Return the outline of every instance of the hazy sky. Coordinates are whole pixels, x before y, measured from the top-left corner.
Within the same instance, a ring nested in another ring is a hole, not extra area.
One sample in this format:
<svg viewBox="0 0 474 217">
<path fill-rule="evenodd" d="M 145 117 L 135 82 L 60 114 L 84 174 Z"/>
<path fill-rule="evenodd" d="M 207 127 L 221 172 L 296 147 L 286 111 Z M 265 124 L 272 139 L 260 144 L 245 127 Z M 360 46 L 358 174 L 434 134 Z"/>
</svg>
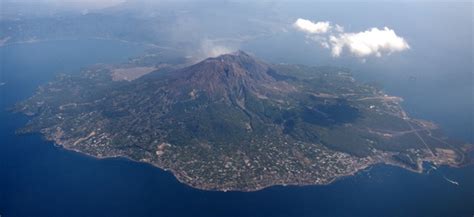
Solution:
<svg viewBox="0 0 474 217">
<path fill-rule="evenodd" d="M 61 7 L 71 9 L 69 8 L 88 9 L 100 9 L 116 5 L 125 2 L 125 0 L 1 0 L 5 3 L 12 4 L 12 3 L 23 4 L 42 4 L 57 8 Z"/>
</svg>

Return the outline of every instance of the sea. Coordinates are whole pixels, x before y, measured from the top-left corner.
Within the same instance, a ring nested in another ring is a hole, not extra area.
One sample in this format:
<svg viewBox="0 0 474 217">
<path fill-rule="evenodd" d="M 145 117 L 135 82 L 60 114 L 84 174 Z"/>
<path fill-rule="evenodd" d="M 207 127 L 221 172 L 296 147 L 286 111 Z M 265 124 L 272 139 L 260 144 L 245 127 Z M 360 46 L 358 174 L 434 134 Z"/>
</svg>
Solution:
<svg viewBox="0 0 474 217">
<path fill-rule="evenodd" d="M 28 120 L 25 116 L 8 111 L 15 103 L 31 96 L 39 85 L 49 82 L 59 73 L 78 73 L 81 68 L 97 63 L 120 63 L 143 52 L 147 46 L 111 40 L 82 39 L 50 41 L 7 45 L 0 48 L 0 217 L 46 216 L 147 216 L 232 217 L 241 216 L 249 217 L 272 216 L 292 217 L 331 216 L 459 216 L 473 217 L 474 213 L 474 166 L 452 168 L 443 166 L 435 169 L 426 163 L 428 170 L 421 174 L 415 173 L 396 167 L 385 165 L 376 165 L 353 176 L 342 178 L 326 186 L 276 186 L 253 192 L 219 192 L 194 189 L 177 181 L 171 173 L 147 164 L 135 162 L 122 158 L 98 159 L 64 149 L 44 140 L 38 134 L 16 135 L 15 130 L 23 126 Z M 445 116 L 440 112 L 430 115 L 447 124 L 466 121 L 460 116 Z M 462 137 L 468 140 L 473 136 L 460 125 L 453 124 L 448 132 L 464 132 Z M 419 106 L 415 103 L 408 103 L 410 112 L 427 105 Z M 392 88 L 390 93 L 396 95 L 405 91 Z M 406 94 L 404 98 L 411 102 L 417 101 Z"/>
</svg>

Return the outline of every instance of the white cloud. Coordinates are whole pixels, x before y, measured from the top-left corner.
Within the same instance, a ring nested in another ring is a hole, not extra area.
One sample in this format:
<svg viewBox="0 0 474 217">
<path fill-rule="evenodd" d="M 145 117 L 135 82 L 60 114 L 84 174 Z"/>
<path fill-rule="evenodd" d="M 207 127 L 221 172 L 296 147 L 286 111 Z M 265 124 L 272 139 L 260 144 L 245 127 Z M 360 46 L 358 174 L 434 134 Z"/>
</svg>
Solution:
<svg viewBox="0 0 474 217">
<path fill-rule="evenodd" d="M 328 22 L 319 22 L 315 23 L 311 21 L 300 18 L 293 24 L 297 29 L 306 33 L 307 37 L 318 43 L 323 47 L 331 50 L 332 55 L 335 57 L 339 57 L 346 50 L 355 56 L 363 58 L 373 55 L 379 57 L 385 54 L 390 54 L 396 52 L 400 52 L 409 49 L 410 47 L 406 40 L 396 34 L 394 30 L 387 27 L 382 29 L 374 28 L 361 32 L 345 32 L 344 27 L 337 24 L 333 26 Z"/>
<path fill-rule="evenodd" d="M 324 33 L 328 32 L 331 27 L 330 23 L 328 22 L 319 22 L 315 23 L 309 20 L 298 18 L 294 24 L 295 27 L 301 31 L 308 33 L 315 34 Z"/>
<path fill-rule="evenodd" d="M 338 32 L 344 32 L 344 27 L 341 26 L 337 24 L 335 26 L 335 30 Z"/>
<path fill-rule="evenodd" d="M 386 53 L 389 54 L 395 52 L 399 52 L 410 48 L 407 42 L 401 37 L 397 35 L 394 30 L 385 27 L 384 29 L 373 28 L 369 30 L 361 32 L 355 33 L 343 33 L 337 36 L 331 35 L 329 39 L 330 40 L 332 56 L 339 57 L 346 46 L 350 52 L 356 56 L 360 57 L 364 57 L 372 55 L 379 57 Z"/>
<path fill-rule="evenodd" d="M 224 46 L 220 45 L 216 45 L 214 46 L 204 46 L 203 45 L 202 50 L 206 57 L 216 57 L 221 55 L 224 54 L 232 53 L 234 50 L 234 49 Z"/>
<path fill-rule="evenodd" d="M 219 56 L 223 54 L 226 54 L 234 52 L 238 49 L 238 45 L 234 43 L 231 43 L 227 41 L 222 41 L 218 39 L 203 39 L 200 44 L 200 46 L 198 50 L 193 50 L 189 52 L 189 56 L 195 61 L 197 62 L 210 57 L 215 57 Z"/>
</svg>

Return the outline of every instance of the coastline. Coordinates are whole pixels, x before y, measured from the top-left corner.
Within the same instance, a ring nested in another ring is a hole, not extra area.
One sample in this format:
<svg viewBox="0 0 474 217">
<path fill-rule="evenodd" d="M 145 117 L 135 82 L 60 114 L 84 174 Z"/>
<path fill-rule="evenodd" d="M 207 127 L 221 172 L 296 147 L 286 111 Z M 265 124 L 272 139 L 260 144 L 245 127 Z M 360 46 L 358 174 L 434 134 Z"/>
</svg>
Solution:
<svg viewBox="0 0 474 217">
<path fill-rule="evenodd" d="M 139 45 L 152 48 L 156 48 L 172 50 L 177 50 L 176 48 L 170 47 L 161 46 L 157 44 L 151 43 L 138 42 L 125 40 L 117 38 L 97 37 L 72 37 L 70 38 L 46 39 L 35 39 L 20 41 L 8 42 L 9 40 L 5 41 L 2 43 L 0 43 L 0 48 L 9 46 L 25 44 L 30 44 L 47 42 L 64 41 L 88 40 L 95 40 L 114 41 L 129 44 Z"/>
<path fill-rule="evenodd" d="M 383 158 L 379 156 L 379 158 L 375 158 L 373 162 L 366 164 L 360 166 L 348 173 L 336 176 L 327 181 L 321 183 L 313 182 L 276 182 L 271 184 L 259 186 L 258 188 L 208 188 L 190 183 L 185 180 L 185 176 L 178 171 L 172 168 L 167 168 L 151 162 L 141 160 L 137 160 L 125 155 L 96 156 L 77 149 L 67 147 L 56 142 L 56 141 L 48 139 L 41 133 L 31 133 L 33 134 L 37 134 L 45 141 L 49 142 L 57 148 L 68 151 L 98 160 L 110 160 L 117 159 L 126 160 L 135 163 L 143 164 L 170 173 L 178 182 L 191 188 L 204 191 L 225 192 L 254 192 L 277 186 L 283 187 L 296 186 L 294 187 L 311 186 L 326 186 L 338 181 L 339 180 L 354 176 L 365 170 L 369 170 L 373 167 L 379 165 L 385 165 L 400 168 L 414 173 L 421 174 L 425 171 L 423 164 L 426 163 L 430 163 L 439 166 L 447 166 L 453 168 L 460 168 L 464 166 L 468 166 L 469 164 L 464 165 L 458 164 L 437 164 L 434 162 L 427 159 L 422 159 L 416 163 L 420 166 L 416 169 L 414 169 L 392 160 L 388 158 Z"/>
<path fill-rule="evenodd" d="M 386 158 L 380 157 L 380 156 L 372 161 L 365 164 L 358 165 L 350 170 L 342 174 L 336 174 L 333 176 L 324 177 L 323 181 L 313 180 L 304 180 L 293 177 L 290 177 L 298 181 L 291 181 L 291 179 L 270 179 L 270 182 L 254 187 L 246 188 L 219 188 L 219 186 L 211 182 L 211 185 L 204 186 L 194 183 L 195 184 L 189 182 L 189 177 L 186 177 L 186 171 L 179 170 L 172 166 L 149 161 L 134 159 L 124 154 L 112 155 L 103 154 L 105 156 L 98 156 L 93 153 L 72 148 L 62 145 L 60 141 L 54 141 L 54 136 L 55 135 L 49 135 L 41 134 L 45 137 L 49 137 L 51 138 L 46 140 L 55 142 L 56 145 L 65 149 L 80 153 L 97 159 L 118 158 L 125 158 L 132 161 L 146 163 L 166 171 L 170 171 L 179 182 L 191 187 L 204 190 L 219 191 L 256 191 L 273 186 L 294 186 L 317 185 L 328 185 L 341 178 L 353 175 L 360 171 L 378 164 L 386 164 L 400 167 L 416 173 L 423 173 L 423 166 L 414 169 Z M 114 40 L 104 38 L 99 40 Z M 458 165 L 449 165 L 453 167 Z M 259 183 L 257 181 L 251 184 Z M 419 165 L 420 161 L 416 163 Z M 406 114 L 402 115 L 406 117 Z"/>
</svg>

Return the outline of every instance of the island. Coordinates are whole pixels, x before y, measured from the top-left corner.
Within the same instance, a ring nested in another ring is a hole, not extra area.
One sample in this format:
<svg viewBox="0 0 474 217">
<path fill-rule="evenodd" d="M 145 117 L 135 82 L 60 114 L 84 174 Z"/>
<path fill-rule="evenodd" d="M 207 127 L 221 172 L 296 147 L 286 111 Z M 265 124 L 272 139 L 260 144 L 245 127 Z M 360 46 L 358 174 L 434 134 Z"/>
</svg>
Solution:
<svg viewBox="0 0 474 217">
<path fill-rule="evenodd" d="M 445 137 L 437 125 L 428 121 L 410 118 L 401 106 L 402 98 L 388 95 L 378 88 L 356 81 L 348 69 L 333 67 L 316 67 L 286 64 L 270 64 L 242 51 L 238 51 L 194 63 L 175 61 L 162 61 L 159 56 L 149 54 L 118 65 L 94 65 L 77 74 L 60 75 L 53 81 L 39 87 L 33 96 L 15 106 L 14 111 L 26 114 L 30 120 L 18 133 L 41 133 L 45 138 L 65 148 L 99 158 L 123 157 L 136 161 L 148 163 L 173 173 L 180 182 L 199 189 L 225 191 L 254 191 L 276 185 L 323 185 L 376 164 L 388 164 L 402 167 L 415 172 L 423 172 L 423 162 L 429 162 L 435 165 L 461 166 L 472 161 L 467 153 L 473 150 L 473 145 Z"/>
</svg>

